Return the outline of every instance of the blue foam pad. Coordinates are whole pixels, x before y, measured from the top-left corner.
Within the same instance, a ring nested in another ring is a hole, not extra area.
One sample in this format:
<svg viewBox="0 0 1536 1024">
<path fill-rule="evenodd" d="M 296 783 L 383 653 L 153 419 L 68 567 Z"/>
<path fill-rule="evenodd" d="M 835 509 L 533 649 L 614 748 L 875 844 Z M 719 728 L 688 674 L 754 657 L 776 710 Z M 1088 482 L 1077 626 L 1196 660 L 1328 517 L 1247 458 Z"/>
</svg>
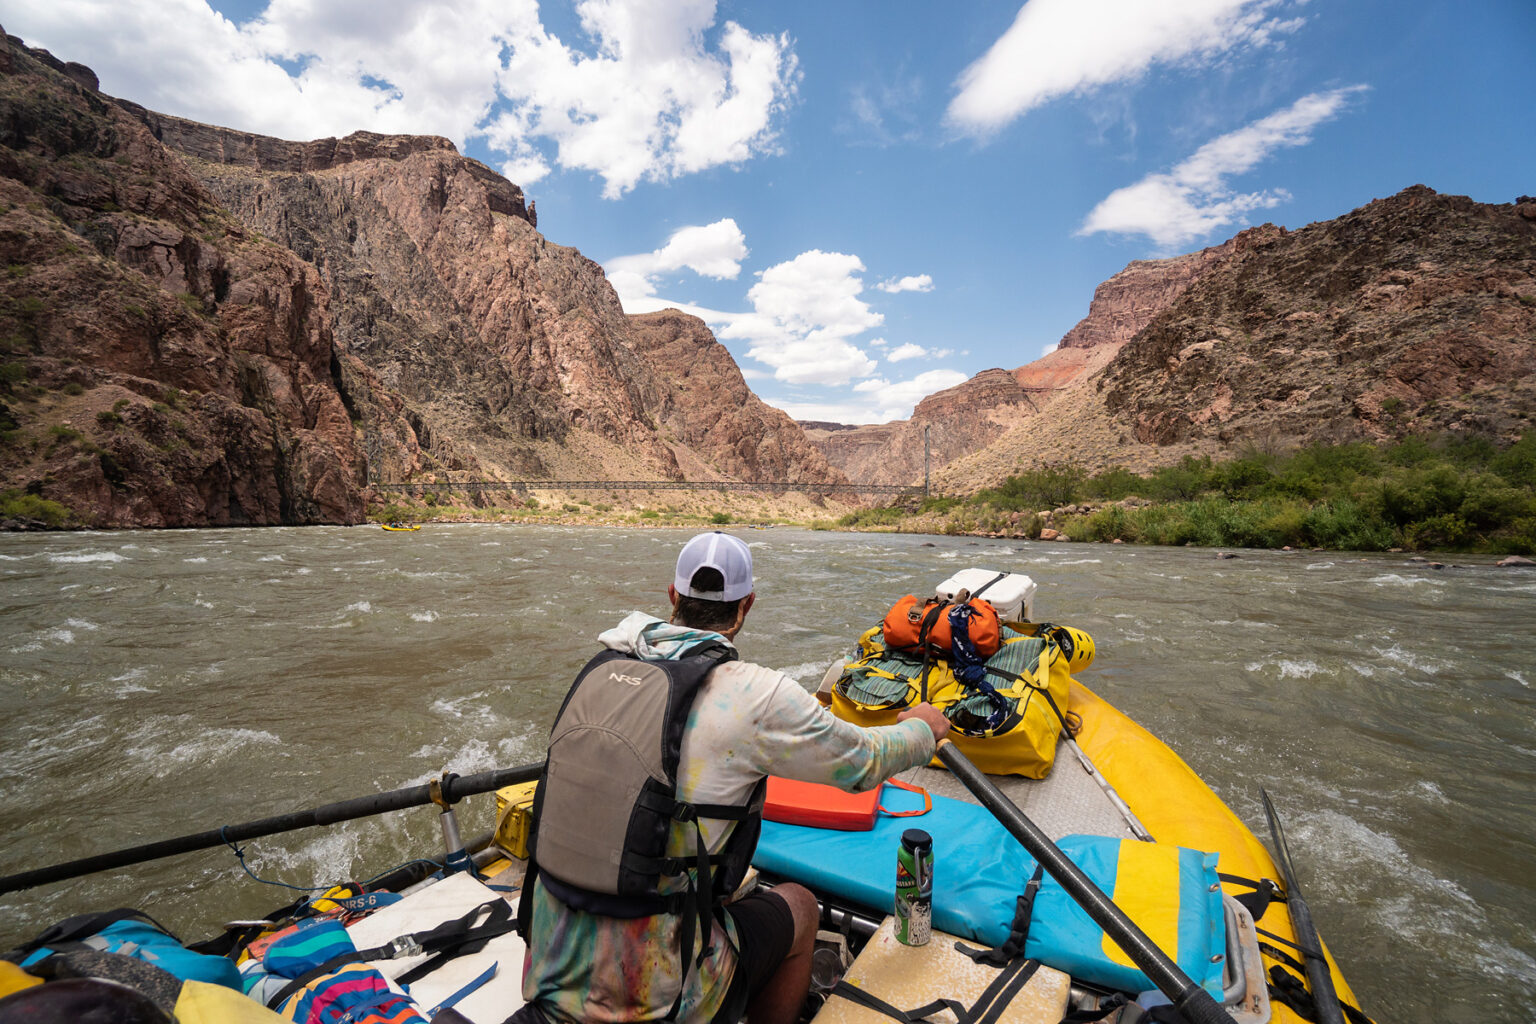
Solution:
<svg viewBox="0 0 1536 1024">
<path fill-rule="evenodd" d="M 848 832 L 764 821 L 753 863 L 759 870 L 806 885 L 816 891 L 833 894 L 883 915 L 892 912 L 898 851 L 903 830 L 921 828 L 934 838 L 933 926 L 939 930 L 994 946 L 1008 938 L 1016 900 L 1035 869 L 1035 861 L 983 807 L 935 795 L 931 812 L 917 817 L 893 817 L 880 813 L 872 831 Z M 923 796 L 887 786 L 881 802 L 892 810 L 921 809 Z"/>
</svg>

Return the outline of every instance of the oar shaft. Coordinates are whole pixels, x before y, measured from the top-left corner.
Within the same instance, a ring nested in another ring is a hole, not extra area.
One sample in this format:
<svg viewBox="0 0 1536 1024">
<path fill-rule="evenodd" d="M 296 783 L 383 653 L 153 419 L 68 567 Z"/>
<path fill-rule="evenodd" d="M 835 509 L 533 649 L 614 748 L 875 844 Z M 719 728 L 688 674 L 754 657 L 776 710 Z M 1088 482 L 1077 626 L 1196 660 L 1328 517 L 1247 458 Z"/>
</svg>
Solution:
<svg viewBox="0 0 1536 1024">
<path fill-rule="evenodd" d="M 0 877 L 0 895 L 102 871 L 237 842 L 315 826 L 319 826 L 433 803 L 430 783 L 329 804 L 310 809 L 173 838 Z M 442 786 L 443 798 L 452 804 L 461 798 L 536 778 L 543 765 L 535 764 L 461 777 L 451 777 Z"/>
<path fill-rule="evenodd" d="M 1137 925 L 1010 800 L 951 743 L 944 740 L 938 747 L 939 758 L 1105 932 L 1114 940 L 1191 1024 L 1231 1024 L 1232 1018 L 1222 1010 L 1219 1004 L 1169 957 Z"/>
<path fill-rule="evenodd" d="M 1309 990 L 1313 998 L 1318 1024 L 1345 1024 L 1343 1009 L 1332 979 L 1331 970 L 1326 960 L 1320 953 L 1322 946 L 1309 907 L 1302 895 L 1297 881 L 1284 830 L 1269 794 L 1261 788 L 1261 796 L 1275 850 L 1275 855 L 1286 886 L 1286 903 L 1298 944 L 1303 948 L 1304 966 Z"/>
</svg>

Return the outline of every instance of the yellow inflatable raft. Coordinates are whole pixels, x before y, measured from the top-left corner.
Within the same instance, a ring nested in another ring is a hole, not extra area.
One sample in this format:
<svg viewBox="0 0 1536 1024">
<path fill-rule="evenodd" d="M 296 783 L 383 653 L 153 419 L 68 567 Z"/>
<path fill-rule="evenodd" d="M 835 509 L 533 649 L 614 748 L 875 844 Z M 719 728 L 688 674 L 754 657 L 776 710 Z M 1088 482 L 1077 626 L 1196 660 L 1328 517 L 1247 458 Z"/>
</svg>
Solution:
<svg viewBox="0 0 1536 1024">
<path fill-rule="evenodd" d="M 1279 880 L 1282 875 L 1266 847 L 1177 754 L 1167 745 L 1077 680 L 1072 680 L 1069 705 L 1083 720 L 1076 742 L 1156 841 L 1218 853 L 1221 874 L 1256 880 Z M 1276 903 L 1255 924 L 1289 944 L 1298 942 L 1284 903 Z M 1332 956 L 1324 946 L 1336 991 L 1343 1004 L 1359 1005 Z M 1306 1020 L 1279 1000 L 1271 1000 L 1272 1021 L 1282 1024 L 1301 1024 Z M 1293 966 L 1284 964 L 1261 946 L 1266 978 L 1275 965 L 1295 975 Z M 1235 897 L 1252 891 L 1241 884 L 1224 881 L 1223 889 Z"/>
</svg>

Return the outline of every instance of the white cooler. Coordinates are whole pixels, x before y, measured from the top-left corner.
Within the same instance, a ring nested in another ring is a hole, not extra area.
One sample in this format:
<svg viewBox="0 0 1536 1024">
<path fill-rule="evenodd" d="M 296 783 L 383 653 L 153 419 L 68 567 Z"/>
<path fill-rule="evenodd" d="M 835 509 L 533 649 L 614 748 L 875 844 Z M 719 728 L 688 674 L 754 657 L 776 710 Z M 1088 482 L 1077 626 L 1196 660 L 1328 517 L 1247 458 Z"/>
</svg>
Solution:
<svg viewBox="0 0 1536 1024">
<path fill-rule="evenodd" d="M 1007 573 L 989 586 L 980 596 L 994 607 L 1003 621 L 1033 621 L 1033 599 L 1037 586 L 1029 576 L 1018 573 Z M 937 597 L 951 601 L 962 590 L 968 590 L 973 594 L 999 575 L 998 571 L 976 568 L 970 568 L 958 572 L 938 585 L 935 592 Z"/>
</svg>

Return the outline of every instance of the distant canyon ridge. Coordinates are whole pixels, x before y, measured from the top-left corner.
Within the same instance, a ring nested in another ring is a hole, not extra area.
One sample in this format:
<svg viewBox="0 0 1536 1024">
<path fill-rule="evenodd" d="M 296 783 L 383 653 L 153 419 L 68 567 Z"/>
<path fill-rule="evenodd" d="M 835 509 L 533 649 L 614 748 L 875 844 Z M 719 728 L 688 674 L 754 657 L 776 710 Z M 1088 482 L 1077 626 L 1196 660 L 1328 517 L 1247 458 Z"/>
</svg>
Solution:
<svg viewBox="0 0 1536 1024">
<path fill-rule="evenodd" d="M 1052 462 L 1151 467 L 1188 453 L 1449 428 L 1514 436 L 1530 421 L 1536 365 L 1536 200 L 1492 206 L 1418 187 L 1293 233 L 1267 224 L 1197 254 L 1134 263 L 1098 288 L 1086 317 L 1049 356 L 1011 370 L 993 369 L 921 401 L 910 420 L 868 427 L 796 423 L 752 394 L 734 361 L 701 320 L 674 310 L 627 316 L 598 264 L 543 237 L 522 190 L 440 138 L 358 134 L 294 143 L 172 118 L 102 94 L 91 71 L 5 36 L 0 72 L 0 490 L 63 504 L 79 522 L 109 527 L 361 522 L 381 482 L 468 480 L 790 480 L 817 485 L 922 482 L 924 428 L 928 428 L 934 483 L 945 491 L 974 491 L 1026 466 Z"/>
</svg>

